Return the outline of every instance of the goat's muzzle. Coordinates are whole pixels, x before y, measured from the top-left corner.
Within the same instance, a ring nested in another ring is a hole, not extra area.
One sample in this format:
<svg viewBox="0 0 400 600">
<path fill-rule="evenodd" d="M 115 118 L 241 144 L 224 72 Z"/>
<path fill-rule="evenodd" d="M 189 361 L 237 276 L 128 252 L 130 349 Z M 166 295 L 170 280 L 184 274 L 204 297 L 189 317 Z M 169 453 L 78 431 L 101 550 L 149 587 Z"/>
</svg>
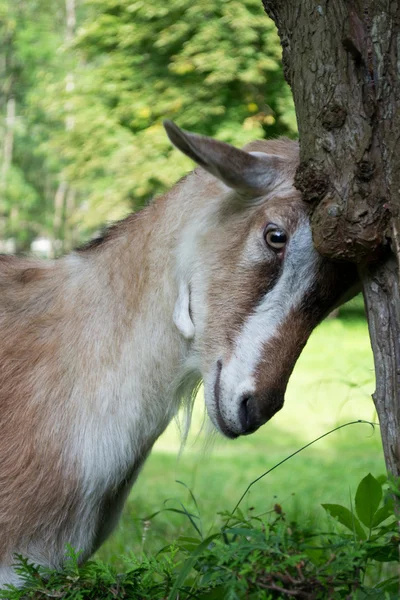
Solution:
<svg viewBox="0 0 400 600">
<path fill-rule="evenodd" d="M 284 401 L 284 390 L 273 389 L 265 393 L 251 394 L 244 394 L 240 400 L 239 409 L 239 418 L 242 429 L 241 435 L 248 435 L 256 431 L 262 425 L 270 419 L 282 408 Z"/>
<path fill-rule="evenodd" d="M 228 414 L 221 405 L 221 381 L 222 361 L 218 360 L 214 387 L 215 413 L 215 417 L 218 427 L 223 434 L 230 438 L 235 438 L 241 435 L 248 435 L 254 432 L 265 423 L 274 416 L 275 413 L 282 408 L 284 402 L 285 386 L 281 388 L 275 386 L 262 391 L 242 392 L 232 398 L 230 403 L 231 409 Z"/>
</svg>

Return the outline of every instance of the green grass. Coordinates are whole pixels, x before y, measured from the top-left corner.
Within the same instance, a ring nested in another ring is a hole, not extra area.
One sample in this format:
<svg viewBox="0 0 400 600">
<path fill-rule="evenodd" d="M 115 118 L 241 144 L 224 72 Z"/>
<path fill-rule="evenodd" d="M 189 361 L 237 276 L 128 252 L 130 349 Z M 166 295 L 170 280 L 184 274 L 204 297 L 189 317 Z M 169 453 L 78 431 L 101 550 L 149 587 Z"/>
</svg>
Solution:
<svg viewBox="0 0 400 600">
<path fill-rule="evenodd" d="M 120 566 L 122 553 L 154 553 L 181 535 L 191 535 L 195 532 L 186 516 L 171 512 L 162 512 L 150 520 L 145 518 L 162 508 L 195 509 L 187 489 L 175 481 L 180 480 L 191 489 L 198 503 L 204 533 L 223 520 L 219 512 L 232 509 L 248 485 L 264 472 L 311 440 L 345 422 L 360 419 L 376 421 L 376 413 L 370 396 L 374 389 L 373 364 L 366 323 L 357 303 L 344 311 L 340 319 L 327 320 L 316 329 L 296 366 L 288 389 L 284 408 L 273 420 L 251 436 L 232 441 L 214 435 L 213 444 L 207 444 L 207 433 L 200 431 L 204 415 L 202 391 L 196 401 L 192 429 L 187 445 L 180 456 L 180 438 L 177 426 L 174 422 L 156 444 L 129 498 L 118 528 L 98 553 L 99 557 Z M 310 524 L 325 524 L 327 517 L 319 505 L 333 502 L 348 505 L 359 481 L 369 472 L 377 476 L 385 471 L 379 431 L 364 424 L 357 424 L 336 432 L 291 459 L 254 485 L 241 504 L 241 509 L 258 514 L 271 510 L 275 503 L 282 504 L 288 515 Z"/>
</svg>

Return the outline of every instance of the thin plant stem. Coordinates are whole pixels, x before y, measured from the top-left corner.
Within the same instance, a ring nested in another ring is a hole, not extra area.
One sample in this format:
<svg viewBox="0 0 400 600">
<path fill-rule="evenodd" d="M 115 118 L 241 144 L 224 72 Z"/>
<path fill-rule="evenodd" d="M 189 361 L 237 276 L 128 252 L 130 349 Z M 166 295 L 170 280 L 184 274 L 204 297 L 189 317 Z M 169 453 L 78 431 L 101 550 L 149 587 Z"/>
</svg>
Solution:
<svg viewBox="0 0 400 600">
<path fill-rule="evenodd" d="M 244 498 L 247 494 L 251 487 L 267 475 L 286 462 L 304 450 L 322 439 L 335 432 L 343 428 L 351 425 L 360 424 L 366 424 L 370 425 L 375 430 L 375 426 L 379 426 L 379 423 L 372 422 L 363 420 L 357 420 L 355 421 L 349 422 L 341 425 L 327 432 L 308 443 L 293 453 L 288 456 L 268 470 L 262 474 L 250 483 L 247 487 L 232 511 L 223 529 L 227 528 L 231 519 L 241 503 Z"/>
</svg>

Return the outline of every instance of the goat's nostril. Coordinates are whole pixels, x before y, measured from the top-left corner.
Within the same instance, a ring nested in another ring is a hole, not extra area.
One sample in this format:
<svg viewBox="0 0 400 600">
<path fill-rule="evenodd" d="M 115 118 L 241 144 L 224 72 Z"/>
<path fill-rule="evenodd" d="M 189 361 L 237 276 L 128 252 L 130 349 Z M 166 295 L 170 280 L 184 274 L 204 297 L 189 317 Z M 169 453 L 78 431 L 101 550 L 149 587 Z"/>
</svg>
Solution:
<svg viewBox="0 0 400 600">
<path fill-rule="evenodd" d="M 253 431 L 258 427 L 255 423 L 257 419 L 255 413 L 255 401 L 254 397 L 250 394 L 246 394 L 242 396 L 239 407 L 239 419 L 244 433 Z"/>
<path fill-rule="evenodd" d="M 283 406 L 284 394 L 284 390 L 275 389 L 271 389 L 264 393 L 255 392 L 253 393 L 244 393 L 239 397 L 238 416 L 241 428 L 241 436 L 255 432 L 258 428 L 269 420 Z"/>
</svg>

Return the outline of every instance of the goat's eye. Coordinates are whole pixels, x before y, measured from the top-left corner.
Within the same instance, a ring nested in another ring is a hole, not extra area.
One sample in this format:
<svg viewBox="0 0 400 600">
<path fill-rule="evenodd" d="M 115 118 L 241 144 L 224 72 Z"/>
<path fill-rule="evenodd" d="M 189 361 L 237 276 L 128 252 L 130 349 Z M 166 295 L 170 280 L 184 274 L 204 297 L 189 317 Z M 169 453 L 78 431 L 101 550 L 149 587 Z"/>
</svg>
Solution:
<svg viewBox="0 0 400 600">
<path fill-rule="evenodd" d="M 264 237 L 267 244 L 272 248 L 276 250 L 282 250 L 286 244 L 287 240 L 287 236 L 285 232 L 281 229 L 280 229 L 273 225 L 269 225 L 265 230 Z"/>
</svg>

